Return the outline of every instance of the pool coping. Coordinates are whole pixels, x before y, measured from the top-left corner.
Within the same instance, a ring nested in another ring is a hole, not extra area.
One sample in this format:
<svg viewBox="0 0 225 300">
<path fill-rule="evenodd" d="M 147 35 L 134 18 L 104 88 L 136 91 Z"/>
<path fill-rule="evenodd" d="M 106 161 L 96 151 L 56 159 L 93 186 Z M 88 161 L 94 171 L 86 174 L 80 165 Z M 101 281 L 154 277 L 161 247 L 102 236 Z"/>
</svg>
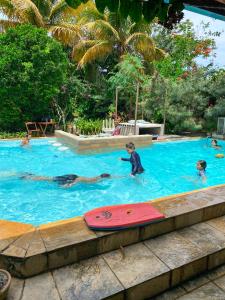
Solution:
<svg viewBox="0 0 225 300">
<path fill-rule="evenodd" d="M 85 222 L 83 217 L 76 217 L 64 220 L 41 225 L 37 227 L 29 224 L 0 220 L 0 267 L 9 270 L 14 277 L 25 278 L 85 259 L 117 249 L 121 247 L 133 244 L 179 229 L 220 216 L 225 215 L 225 184 L 215 186 L 160 198 L 146 202 L 151 204 L 161 212 L 165 214 L 165 218 L 159 222 L 148 224 L 141 227 L 137 227 L 118 231 L 94 231 L 89 229 Z"/>
</svg>

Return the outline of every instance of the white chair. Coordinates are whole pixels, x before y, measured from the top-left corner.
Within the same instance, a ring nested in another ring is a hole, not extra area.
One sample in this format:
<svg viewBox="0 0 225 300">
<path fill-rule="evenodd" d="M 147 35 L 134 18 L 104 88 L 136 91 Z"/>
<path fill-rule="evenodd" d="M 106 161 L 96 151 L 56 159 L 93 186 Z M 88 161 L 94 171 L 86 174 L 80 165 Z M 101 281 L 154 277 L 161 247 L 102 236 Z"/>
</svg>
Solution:
<svg viewBox="0 0 225 300">
<path fill-rule="evenodd" d="M 110 134 L 108 133 L 112 134 L 115 128 L 114 120 L 110 118 L 108 119 L 103 120 L 102 132 L 106 133 Z"/>
</svg>

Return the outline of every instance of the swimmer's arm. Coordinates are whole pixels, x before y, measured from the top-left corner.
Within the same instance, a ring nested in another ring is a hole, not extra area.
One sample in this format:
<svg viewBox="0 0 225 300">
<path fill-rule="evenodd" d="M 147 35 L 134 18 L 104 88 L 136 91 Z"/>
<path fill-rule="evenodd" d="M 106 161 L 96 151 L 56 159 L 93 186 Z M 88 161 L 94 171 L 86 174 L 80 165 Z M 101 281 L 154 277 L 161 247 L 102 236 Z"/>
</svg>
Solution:
<svg viewBox="0 0 225 300">
<path fill-rule="evenodd" d="M 120 158 L 120 160 L 125 161 L 130 161 L 130 158 Z"/>
</svg>

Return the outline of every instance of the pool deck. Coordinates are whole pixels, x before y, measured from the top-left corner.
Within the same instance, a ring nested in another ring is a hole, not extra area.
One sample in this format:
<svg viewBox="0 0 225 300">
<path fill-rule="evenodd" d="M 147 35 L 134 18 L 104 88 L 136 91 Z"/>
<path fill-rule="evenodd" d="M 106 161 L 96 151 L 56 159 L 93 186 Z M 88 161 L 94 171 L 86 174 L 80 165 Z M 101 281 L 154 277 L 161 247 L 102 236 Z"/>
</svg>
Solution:
<svg viewBox="0 0 225 300">
<path fill-rule="evenodd" d="M 12 275 L 21 278 L 25 278 L 63 266 L 73 263 L 120 248 L 122 246 L 130 245 L 201 222 L 225 215 L 225 185 L 212 187 L 201 190 L 158 199 L 149 202 L 166 216 L 162 221 L 135 228 L 118 231 L 94 231 L 89 229 L 84 221 L 83 217 L 77 217 L 36 227 L 31 225 L 8 221 L 0 220 L 0 268 L 4 268 L 10 271 Z"/>
<path fill-rule="evenodd" d="M 105 248 L 92 257 L 84 259 L 60 268 L 49 269 L 44 273 L 31 278 L 23 279 L 14 278 L 8 300 L 98 300 L 102 299 L 129 300 L 158 299 L 156 300 L 180 299 L 197 300 L 201 299 L 220 300 L 225 299 L 225 266 L 217 268 L 225 263 L 225 186 L 183 195 L 179 197 L 156 201 L 157 207 L 168 212 L 167 220 L 147 226 L 147 228 L 140 228 L 129 231 L 120 232 L 121 236 L 117 236 L 117 232 L 113 233 L 114 239 L 105 240 L 102 244 Z M 55 253 L 51 260 L 62 263 L 62 258 L 71 258 L 69 251 L 59 254 Z M 51 240 L 50 235 L 44 237 L 40 228 L 40 235 L 45 246 L 49 246 Z M 61 240 L 62 244 L 68 236 L 69 227 L 61 231 Z M 60 242 L 55 235 L 52 240 L 52 246 Z M 87 252 L 87 247 L 81 248 L 79 254 Z M 104 233 L 100 233 L 97 239 L 104 237 Z M 36 264 L 42 264 L 41 260 L 37 260 Z M 49 228 L 56 233 L 54 226 Z M 18 244 L 14 247 L 22 247 L 22 244 Z M 75 256 L 78 252 L 71 250 Z M 135 241 L 130 244 L 132 237 Z M 178 213 L 180 207 L 184 208 Z M 11 273 L 16 270 L 11 268 Z M 14 264 L 19 263 L 18 259 Z M 95 246 L 91 244 L 89 248 Z"/>
</svg>

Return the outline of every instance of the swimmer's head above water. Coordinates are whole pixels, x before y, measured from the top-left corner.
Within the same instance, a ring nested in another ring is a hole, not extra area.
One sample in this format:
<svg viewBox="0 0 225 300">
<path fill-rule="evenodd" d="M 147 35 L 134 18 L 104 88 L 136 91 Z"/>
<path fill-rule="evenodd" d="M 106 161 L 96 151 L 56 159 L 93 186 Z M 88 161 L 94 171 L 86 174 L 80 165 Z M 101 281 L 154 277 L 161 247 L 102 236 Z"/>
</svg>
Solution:
<svg viewBox="0 0 225 300">
<path fill-rule="evenodd" d="M 125 145 L 125 146 L 128 153 L 131 154 L 134 150 L 135 152 L 135 147 L 134 143 L 131 142 Z"/>
<path fill-rule="evenodd" d="M 207 166 L 207 164 L 205 160 L 200 160 L 198 161 L 197 162 L 196 166 L 197 170 L 204 170 L 204 172 Z"/>
</svg>

